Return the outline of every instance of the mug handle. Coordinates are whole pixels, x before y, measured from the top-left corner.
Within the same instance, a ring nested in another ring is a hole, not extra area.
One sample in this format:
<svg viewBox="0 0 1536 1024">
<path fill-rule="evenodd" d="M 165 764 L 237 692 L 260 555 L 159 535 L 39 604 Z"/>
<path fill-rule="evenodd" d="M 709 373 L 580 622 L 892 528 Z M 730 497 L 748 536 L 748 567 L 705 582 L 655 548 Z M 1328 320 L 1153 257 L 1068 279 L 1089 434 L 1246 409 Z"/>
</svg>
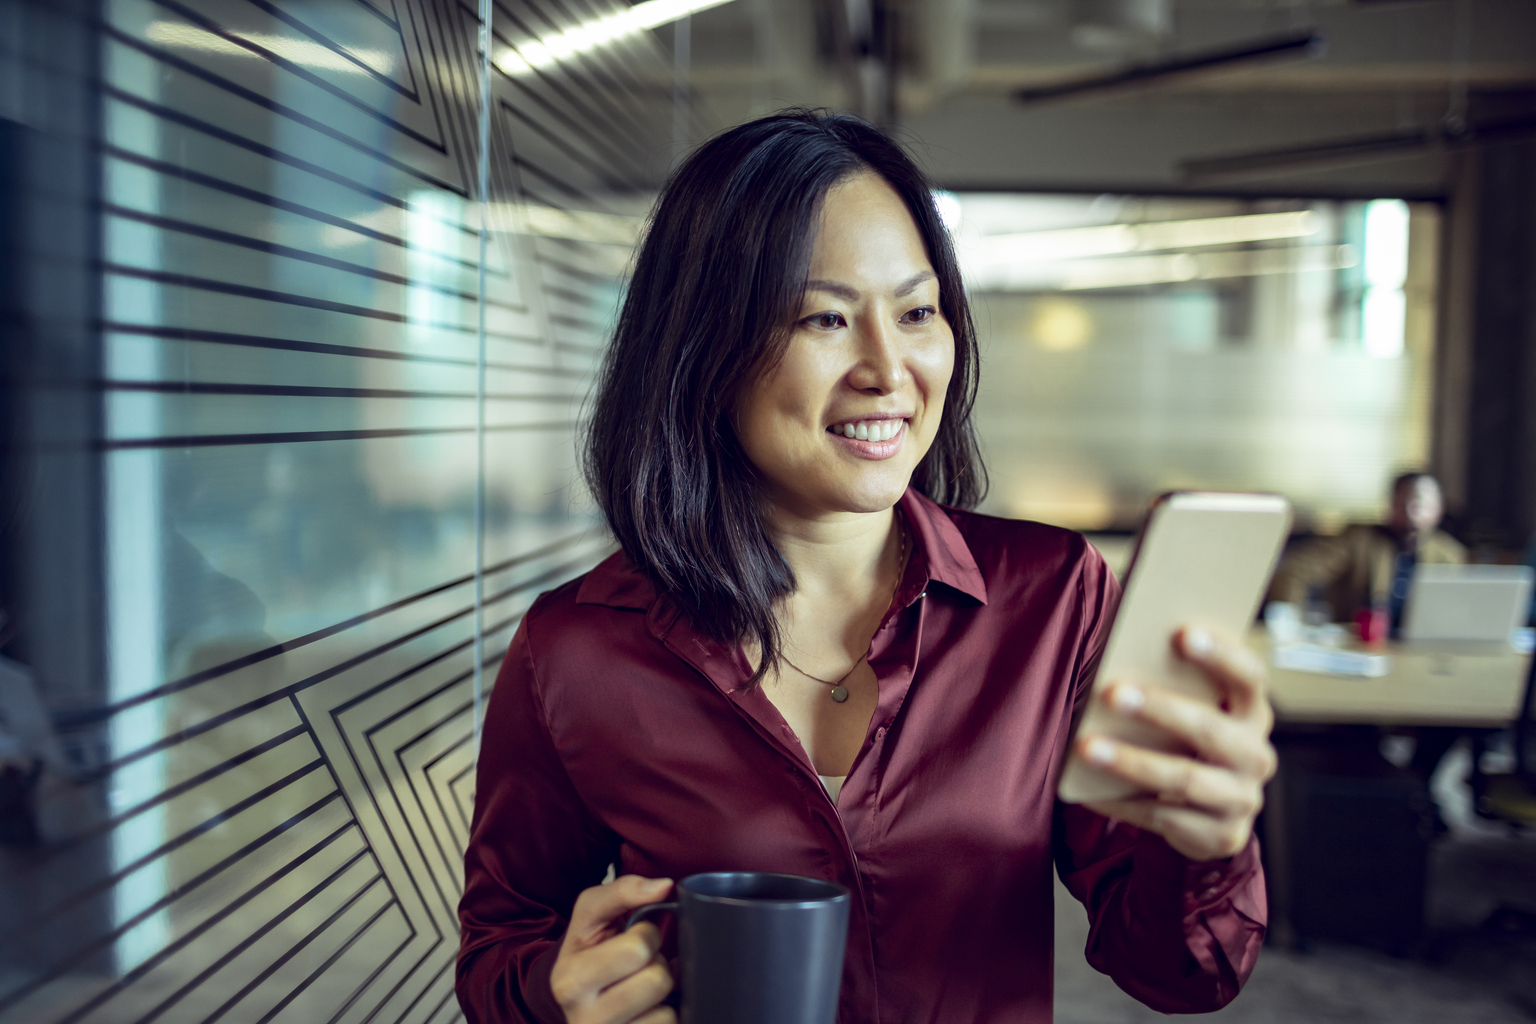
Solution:
<svg viewBox="0 0 1536 1024">
<path fill-rule="evenodd" d="M 641 907 L 632 912 L 627 919 L 624 930 L 626 931 L 633 927 L 647 916 L 653 913 L 666 912 L 678 913 L 679 904 L 674 901 L 651 904 Z"/>
</svg>

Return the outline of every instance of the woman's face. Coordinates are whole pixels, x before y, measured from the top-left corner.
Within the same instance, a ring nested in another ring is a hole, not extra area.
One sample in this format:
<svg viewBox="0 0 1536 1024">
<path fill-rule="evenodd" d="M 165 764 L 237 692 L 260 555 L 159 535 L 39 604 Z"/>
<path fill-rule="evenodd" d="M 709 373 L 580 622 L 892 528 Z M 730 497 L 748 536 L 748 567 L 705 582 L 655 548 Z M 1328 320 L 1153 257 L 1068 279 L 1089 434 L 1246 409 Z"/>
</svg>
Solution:
<svg viewBox="0 0 1536 1024">
<path fill-rule="evenodd" d="M 736 427 L 745 452 L 766 480 L 770 500 L 786 511 L 813 519 L 827 513 L 880 511 L 895 505 L 936 436 L 954 363 L 954 335 L 940 309 L 938 284 L 919 232 L 904 202 L 880 176 L 865 172 L 830 190 L 824 201 L 803 302 L 781 361 L 751 385 L 737 407 Z"/>
</svg>

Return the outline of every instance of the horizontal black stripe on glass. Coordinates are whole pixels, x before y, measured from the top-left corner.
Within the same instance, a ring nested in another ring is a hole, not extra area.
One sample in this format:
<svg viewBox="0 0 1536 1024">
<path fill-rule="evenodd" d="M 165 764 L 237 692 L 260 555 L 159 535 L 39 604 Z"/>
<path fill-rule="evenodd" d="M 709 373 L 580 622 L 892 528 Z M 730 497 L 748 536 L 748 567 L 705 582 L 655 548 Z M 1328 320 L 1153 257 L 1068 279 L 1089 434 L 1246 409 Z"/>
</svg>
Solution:
<svg viewBox="0 0 1536 1024">
<path fill-rule="evenodd" d="M 393 389 L 175 381 L 140 381 L 106 380 L 98 382 L 100 389 L 108 391 L 161 393 L 166 394 L 376 399 L 477 400 L 475 391 L 428 391 Z M 483 397 L 489 402 L 568 403 L 582 397 L 574 393 L 522 393 L 488 392 Z"/>
<path fill-rule="evenodd" d="M 402 209 L 410 208 L 407 200 L 379 190 L 307 160 L 283 152 L 273 147 L 230 131 L 212 123 L 163 105 L 150 101 L 109 84 L 103 84 L 102 89 L 103 96 L 145 111 L 163 119 L 282 164 L 301 170 L 366 196 L 371 199 Z"/>
<path fill-rule="evenodd" d="M 472 367 L 479 365 L 474 359 L 437 356 L 424 353 L 408 352 L 357 346 L 302 341 L 293 339 L 147 324 L 133 324 L 116 321 L 102 321 L 98 327 L 104 332 L 266 349 L 363 358 L 370 358 Z M 586 378 L 591 374 L 587 370 L 487 361 L 486 369 L 577 378 Z M 490 334 L 493 339 L 526 342 L 541 342 L 536 337 L 515 335 Z"/>
<path fill-rule="evenodd" d="M 238 657 L 94 710 L 89 717 L 91 721 L 99 722 L 127 709 L 157 698 L 189 688 L 333 636 L 377 618 L 455 588 L 468 585 L 475 580 L 475 573 L 467 573 L 297 638 Z M 519 554 L 485 567 L 482 576 L 496 574 L 592 540 L 593 531 L 584 529 L 543 547 Z M 369 656 L 398 645 L 398 641 L 390 641 L 343 663 L 348 667 Z M 278 699 L 328 675 L 322 674 L 278 692 Z M 472 605 L 430 625 L 431 629 L 471 611 Z M 273 695 L 267 695 L 245 706 L 252 709 L 270 701 Z M 179 735 L 185 737 L 197 734 L 184 729 Z M 199 723 L 198 731 L 205 731 L 207 723 Z M 108 771 L 126 760 L 107 767 Z M 157 744 L 152 749 L 163 749 Z M 421 631 L 413 631 L 408 637 Z"/>
<path fill-rule="evenodd" d="M 471 614 L 475 606 L 465 605 L 432 621 L 376 645 L 325 669 L 178 731 L 94 769 L 85 777 L 85 781 L 100 779 L 139 759 L 171 748 L 271 704 L 290 698 L 301 692 Z M 570 578 L 576 570 L 593 564 L 596 558 L 583 557 L 553 567 L 486 597 L 482 607 L 488 607 L 548 583 Z M 356 696 L 346 706 L 375 695 L 472 644 L 471 637 L 410 666 Z M 215 675 L 207 678 L 188 677 L 99 710 L 96 719 L 101 720 L 146 700 L 210 681 Z M 492 636 L 521 621 L 520 612 L 485 628 L 481 636 Z M 243 667 L 252 654 L 229 663 L 222 675 Z M 498 660 L 502 654 L 498 652 L 488 658 L 488 663 Z M 299 707 L 300 716 L 307 723 L 307 718 Z"/>
<path fill-rule="evenodd" d="M 472 303 L 479 299 L 475 293 L 421 280 L 293 247 L 172 218 L 104 203 L 101 210 L 106 214 L 150 225 L 161 229 L 308 263 L 407 288 L 421 288 Z M 523 305 L 500 302 L 487 298 L 484 303 L 488 306 L 520 312 L 527 310 Z"/>
<path fill-rule="evenodd" d="M 476 427 L 464 427 L 378 429 L 370 430 L 305 431 L 212 435 L 193 435 L 105 440 L 98 445 L 99 450 L 110 451 L 207 447 L 377 439 L 402 437 L 475 434 Z M 494 433 L 575 429 L 580 425 L 574 420 L 536 423 L 486 426 L 485 431 Z"/>
<path fill-rule="evenodd" d="M 334 214 L 185 167 L 158 160 L 112 145 L 103 144 L 98 149 L 104 156 L 139 166 L 164 176 L 181 180 L 245 200 L 350 231 L 386 244 L 407 249 L 407 243 L 403 238 Z M 437 258 L 474 271 L 477 263 L 439 251 L 417 249 Z M 431 217 L 432 221 L 473 237 L 478 235 L 478 229 L 462 223 L 439 217 Z M 505 279 L 506 274 L 488 266 L 488 275 Z"/>
</svg>

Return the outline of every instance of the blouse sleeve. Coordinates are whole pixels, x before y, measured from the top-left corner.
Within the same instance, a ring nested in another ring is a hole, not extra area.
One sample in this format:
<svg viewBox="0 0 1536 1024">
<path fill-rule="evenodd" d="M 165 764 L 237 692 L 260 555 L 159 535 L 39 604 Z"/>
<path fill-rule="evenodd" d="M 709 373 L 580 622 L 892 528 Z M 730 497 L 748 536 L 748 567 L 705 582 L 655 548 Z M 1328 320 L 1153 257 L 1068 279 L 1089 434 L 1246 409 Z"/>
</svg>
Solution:
<svg viewBox="0 0 1536 1024">
<path fill-rule="evenodd" d="M 1155 1010 L 1167 1013 L 1201 1013 L 1218 1009 L 1232 1000 L 1251 973 L 1266 932 L 1267 910 L 1264 880 L 1255 837 L 1236 857 L 1197 863 L 1176 852 L 1158 835 L 1103 817 L 1081 806 L 1057 803 L 1053 833 L 1054 855 L 1061 881 L 1087 910 L 1091 928 L 1084 955 L 1095 969 L 1110 976 L 1121 989 Z M 1080 711 L 1089 694 L 1119 594 L 1117 585 L 1100 561 L 1097 572 L 1084 572 L 1084 601 L 1088 619 L 1079 671 L 1074 683 L 1074 711 Z"/>
<path fill-rule="evenodd" d="M 465 859 L 465 885 L 459 908 L 461 935 L 456 984 L 460 1004 L 470 1024 L 564 1024 L 564 1016 L 550 992 L 550 972 L 576 898 L 583 889 L 599 884 L 618 853 L 618 838 L 587 809 L 561 763 L 543 711 L 530 634 L 537 603 L 521 624 L 506 655 L 488 705 L 477 772 L 475 807 Z"/>
</svg>

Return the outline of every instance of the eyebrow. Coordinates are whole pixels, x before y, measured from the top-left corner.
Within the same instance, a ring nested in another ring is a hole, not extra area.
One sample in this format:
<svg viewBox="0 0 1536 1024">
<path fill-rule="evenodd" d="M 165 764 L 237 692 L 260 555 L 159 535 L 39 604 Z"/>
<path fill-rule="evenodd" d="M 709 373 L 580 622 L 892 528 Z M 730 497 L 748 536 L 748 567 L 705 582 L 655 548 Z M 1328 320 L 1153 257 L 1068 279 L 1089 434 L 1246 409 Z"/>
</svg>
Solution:
<svg viewBox="0 0 1536 1024">
<path fill-rule="evenodd" d="M 861 292 L 851 286 L 835 281 L 823 279 L 811 279 L 806 282 L 806 291 L 823 291 L 837 296 L 851 302 L 859 300 Z M 936 278 L 936 273 L 931 269 L 920 272 L 899 285 L 893 294 L 899 298 L 904 297 L 925 281 Z"/>
</svg>

